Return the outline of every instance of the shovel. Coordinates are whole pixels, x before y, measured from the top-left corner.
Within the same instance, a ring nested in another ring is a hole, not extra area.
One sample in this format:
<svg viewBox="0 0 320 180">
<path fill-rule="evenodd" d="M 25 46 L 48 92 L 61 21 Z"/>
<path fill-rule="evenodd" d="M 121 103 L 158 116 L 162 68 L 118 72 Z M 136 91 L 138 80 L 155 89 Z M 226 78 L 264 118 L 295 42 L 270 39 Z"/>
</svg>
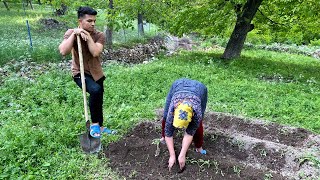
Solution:
<svg viewBox="0 0 320 180">
<path fill-rule="evenodd" d="M 88 116 L 88 111 L 86 93 L 86 87 L 84 71 L 83 58 L 81 42 L 80 37 L 81 36 L 77 35 L 77 42 L 79 55 L 80 67 L 81 80 L 83 97 L 84 103 L 84 109 L 86 124 L 86 132 L 80 135 L 80 143 L 82 148 L 84 152 L 89 153 L 96 153 L 100 151 L 101 149 L 101 145 L 100 138 L 95 138 L 90 135 L 90 122 Z"/>
</svg>

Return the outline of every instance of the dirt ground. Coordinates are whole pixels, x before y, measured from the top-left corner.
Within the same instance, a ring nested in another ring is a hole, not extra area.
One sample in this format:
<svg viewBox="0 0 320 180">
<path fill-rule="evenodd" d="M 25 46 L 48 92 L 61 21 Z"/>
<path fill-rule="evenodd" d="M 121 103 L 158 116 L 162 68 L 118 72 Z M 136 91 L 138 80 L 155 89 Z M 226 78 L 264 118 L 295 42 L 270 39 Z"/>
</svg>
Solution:
<svg viewBox="0 0 320 180">
<path fill-rule="evenodd" d="M 204 147 L 207 151 L 207 155 L 202 155 L 194 151 L 195 147 L 192 144 L 187 154 L 186 170 L 181 173 L 176 162 L 176 164 L 171 172 L 168 171 L 167 164 L 169 157 L 166 145 L 159 143 L 159 139 L 161 130 L 160 117 L 155 121 L 145 122 L 139 124 L 126 136 L 118 142 L 110 144 L 104 150 L 105 155 L 110 159 L 111 167 L 121 175 L 129 179 L 215 179 L 219 180 L 244 179 L 252 180 L 271 179 L 320 179 L 320 136 L 300 128 L 293 128 L 272 123 L 267 123 L 260 120 L 251 120 L 220 113 L 210 112 L 206 114 L 204 121 L 205 134 Z M 182 134 L 179 130 L 175 135 L 175 145 L 176 155 L 180 151 Z M 156 152 L 159 146 L 160 151 Z M 158 111 L 159 116 L 162 111 Z"/>
</svg>

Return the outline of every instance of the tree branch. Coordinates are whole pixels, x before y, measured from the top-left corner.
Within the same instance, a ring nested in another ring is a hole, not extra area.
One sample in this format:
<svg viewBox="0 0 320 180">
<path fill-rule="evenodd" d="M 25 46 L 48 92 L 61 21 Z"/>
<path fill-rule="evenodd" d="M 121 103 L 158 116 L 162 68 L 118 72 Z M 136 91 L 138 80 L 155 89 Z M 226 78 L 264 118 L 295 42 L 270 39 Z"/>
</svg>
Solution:
<svg viewBox="0 0 320 180">
<path fill-rule="evenodd" d="M 273 24 L 278 25 L 287 26 L 289 25 L 279 23 L 273 20 L 268 17 L 259 9 L 258 10 L 262 16 L 266 18 L 268 20 Z"/>
</svg>

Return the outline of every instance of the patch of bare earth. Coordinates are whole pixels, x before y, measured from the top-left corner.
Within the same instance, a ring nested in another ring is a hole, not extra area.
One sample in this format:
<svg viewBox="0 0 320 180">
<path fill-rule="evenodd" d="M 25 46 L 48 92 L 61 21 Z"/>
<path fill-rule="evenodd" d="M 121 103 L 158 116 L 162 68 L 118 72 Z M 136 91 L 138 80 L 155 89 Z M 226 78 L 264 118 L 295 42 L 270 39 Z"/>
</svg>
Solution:
<svg viewBox="0 0 320 180">
<path fill-rule="evenodd" d="M 167 164 L 169 157 L 166 145 L 159 143 L 159 139 L 161 130 L 160 115 L 156 122 L 144 122 L 139 124 L 126 136 L 116 143 L 112 143 L 103 151 L 109 159 L 110 158 L 111 167 L 121 175 L 129 179 L 220 179 L 251 179 L 320 179 L 319 163 L 320 155 L 320 136 L 300 128 L 293 128 L 273 123 L 268 123 L 258 120 L 250 120 L 225 114 L 211 112 L 206 114 L 204 121 L 205 133 L 205 137 L 204 147 L 207 151 L 207 155 L 201 155 L 195 152 L 193 144 L 189 149 L 187 156 L 186 170 L 180 174 L 178 165 L 176 164 L 171 172 L 168 171 Z M 175 133 L 175 143 L 176 155 L 180 151 L 181 144 L 182 132 Z M 157 145 L 160 151 L 158 156 Z"/>
</svg>

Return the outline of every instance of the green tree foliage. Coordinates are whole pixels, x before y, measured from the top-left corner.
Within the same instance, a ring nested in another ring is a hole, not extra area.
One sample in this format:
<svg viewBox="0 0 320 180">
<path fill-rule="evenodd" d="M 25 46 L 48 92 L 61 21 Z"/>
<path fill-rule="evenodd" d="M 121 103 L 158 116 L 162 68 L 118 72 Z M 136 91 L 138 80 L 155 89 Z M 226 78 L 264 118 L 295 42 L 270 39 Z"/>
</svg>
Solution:
<svg viewBox="0 0 320 180">
<path fill-rule="evenodd" d="M 41 2 L 50 4 L 57 9 L 63 4 L 74 9 L 82 5 L 88 5 L 94 8 L 105 9 L 105 15 L 106 23 L 108 27 L 112 26 L 114 30 L 125 28 L 132 27 L 131 22 L 137 18 L 138 14 L 142 14 L 144 19 L 159 26 L 173 34 L 180 36 L 187 33 L 196 33 L 208 37 L 218 36 L 226 38 L 231 36 L 238 20 L 243 14 L 247 13 L 246 4 L 255 3 L 262 1 L 252 20 L 248 19 L 254 28 L 253 35 L 268 39 L 264 42 L 278 42 L 302 44 L 306 44 L 316 41 L 320 39 L 320 28 L 317 27 L 320 22 L 319 14 L 320 10 L 320 0 L 191 0 L 113 0 L 113 9 L 108 8 L 110 1 L 104 1 L 82 0 L 78 1 L 66 0 L 41 0 Z M 5 0 L 8 2 L 14 2 L 17 0 Z"/>
<path fill-rule="evenodd" d="M 6 0 L 2 0 L 3 3 L 7 10 L 10 10 L 8 4 Z"/>
<path fill-rule="evenodd" d="M 256 29 L 257 29 L 262 33 L 268 34 L 273 36 L 273 41 L 278 42 L 284 42 L 300 44 L 308 44 L 312 40 L 316 39 L 320 39 L 320 30 L 318 26 L 320 22 L 320 18 L 319 14 L 320 10 L 320 1 L 316 0 L 270 0 L 268 1 L 264 1 L 259 10 L 256 16 L 255 23 L 257 25 Z"/>
<path fill-rule="evenodd" d="M 1 0 L 1 1 L 7 10 L 10 10 L 10 8 L 9 4 L 14 3 L 23 3 L 27 6 L 30 5 L 31 9 L 33 9 L 32 2 L 32 0 Z"/>
<path fill-rule="evenodd" d="M 245 4 L 256 3 L 260 0 L 197 0 L 193 1 L 185 0 L 163 0 L 161 1 L 154 1 L 152 6 L 156 7 L 160 10 L 154 11 L 158 16 L 147 16 L 155 23 L 168 30 L 172 33 L 180 36 L 186 33 L 195 32 L 209 37 L 214 36 L 230 37 L 231 33 L 237 22 L 237 17 L 240 17 L 247 12 Z M 259 7 L 257 12 L 251 22 L 257 35 L 261 35 L 269 37 L 271 42 L 284 42 L 301 44 L 305 43 L 306 44 L 313 40 L 319 39 L 320 29 L 316 27 L 320 22 L 319 18 L 320 2 L 317 0 L 264 0 Z"/>
<path fill-rule="evenodd" d="M 127 27 L 129 22 L 137 18 L 138 13 L 143 13 L 144 18 L 148 21 L 158 25 L 172 33 L 180 36 L 185 33 L 195 32 L 207 36 L 215 36 L 230 37 L 231 33 L 236 22 L 237 13 L 243 11 L 237 11 L 237 7 L 243 8 L 247 0 L 154 0 L 113 0 L 114 9 L 108 9 L 109 1 L 101 0 L 96 1 L 92 0 L 82 0 L 78 1 L 66 0 L 41 0 L 42 3 L 50 4 L 57 9 L 63 4 L 74 9 L 82 5 L 88 5 L 94 8 L 106 9 L 105 17 L 108 24 L 114 24 L 115 30 Z M 295 43 L 299 44 L 304 43 L 308 43 L 312 40 L 320 39 L 320 29 L 317 27 L 320 22 L 319 14 L 320 10 L 320 0 L 264 0 L 258 10 L 252 22 L 255 28 L 254 33 L 261 35 L 266 35 L 271 37 L 270 41 Z M 19 0 L 2 0 L 2 2 L 15 3 L 22 2 Z"/>
<path fill-rule="evenodd" d="M 243 7 L 247 0 L 195 0 L 197 1 L 179 0 L 175 1 L 165 0 L 163 8 L 160 8 L 164 15 L 165 16 L 157 16 L 158 19 L 154 19 L 154 22 L 157 22 L 172 33 L 179 35 L 184 33 L 195 32 L 208 36 L 214 36 L 219 35 L 225 37 L 229 37 L 236 22 L 237 12 L 237 7 L 243 8 Z M 316 0 L 264 0 L 262 3 L 253 21 L 255 29 L 259 34 L 264 34 L 272 36 L 273 41 L 299 43 L 309 43 L 310 40 L 319 39 L 320 29 L 317 27 L 320 22 L 319 14 L 320 10 L 320 1 Z"/>
</svg>

